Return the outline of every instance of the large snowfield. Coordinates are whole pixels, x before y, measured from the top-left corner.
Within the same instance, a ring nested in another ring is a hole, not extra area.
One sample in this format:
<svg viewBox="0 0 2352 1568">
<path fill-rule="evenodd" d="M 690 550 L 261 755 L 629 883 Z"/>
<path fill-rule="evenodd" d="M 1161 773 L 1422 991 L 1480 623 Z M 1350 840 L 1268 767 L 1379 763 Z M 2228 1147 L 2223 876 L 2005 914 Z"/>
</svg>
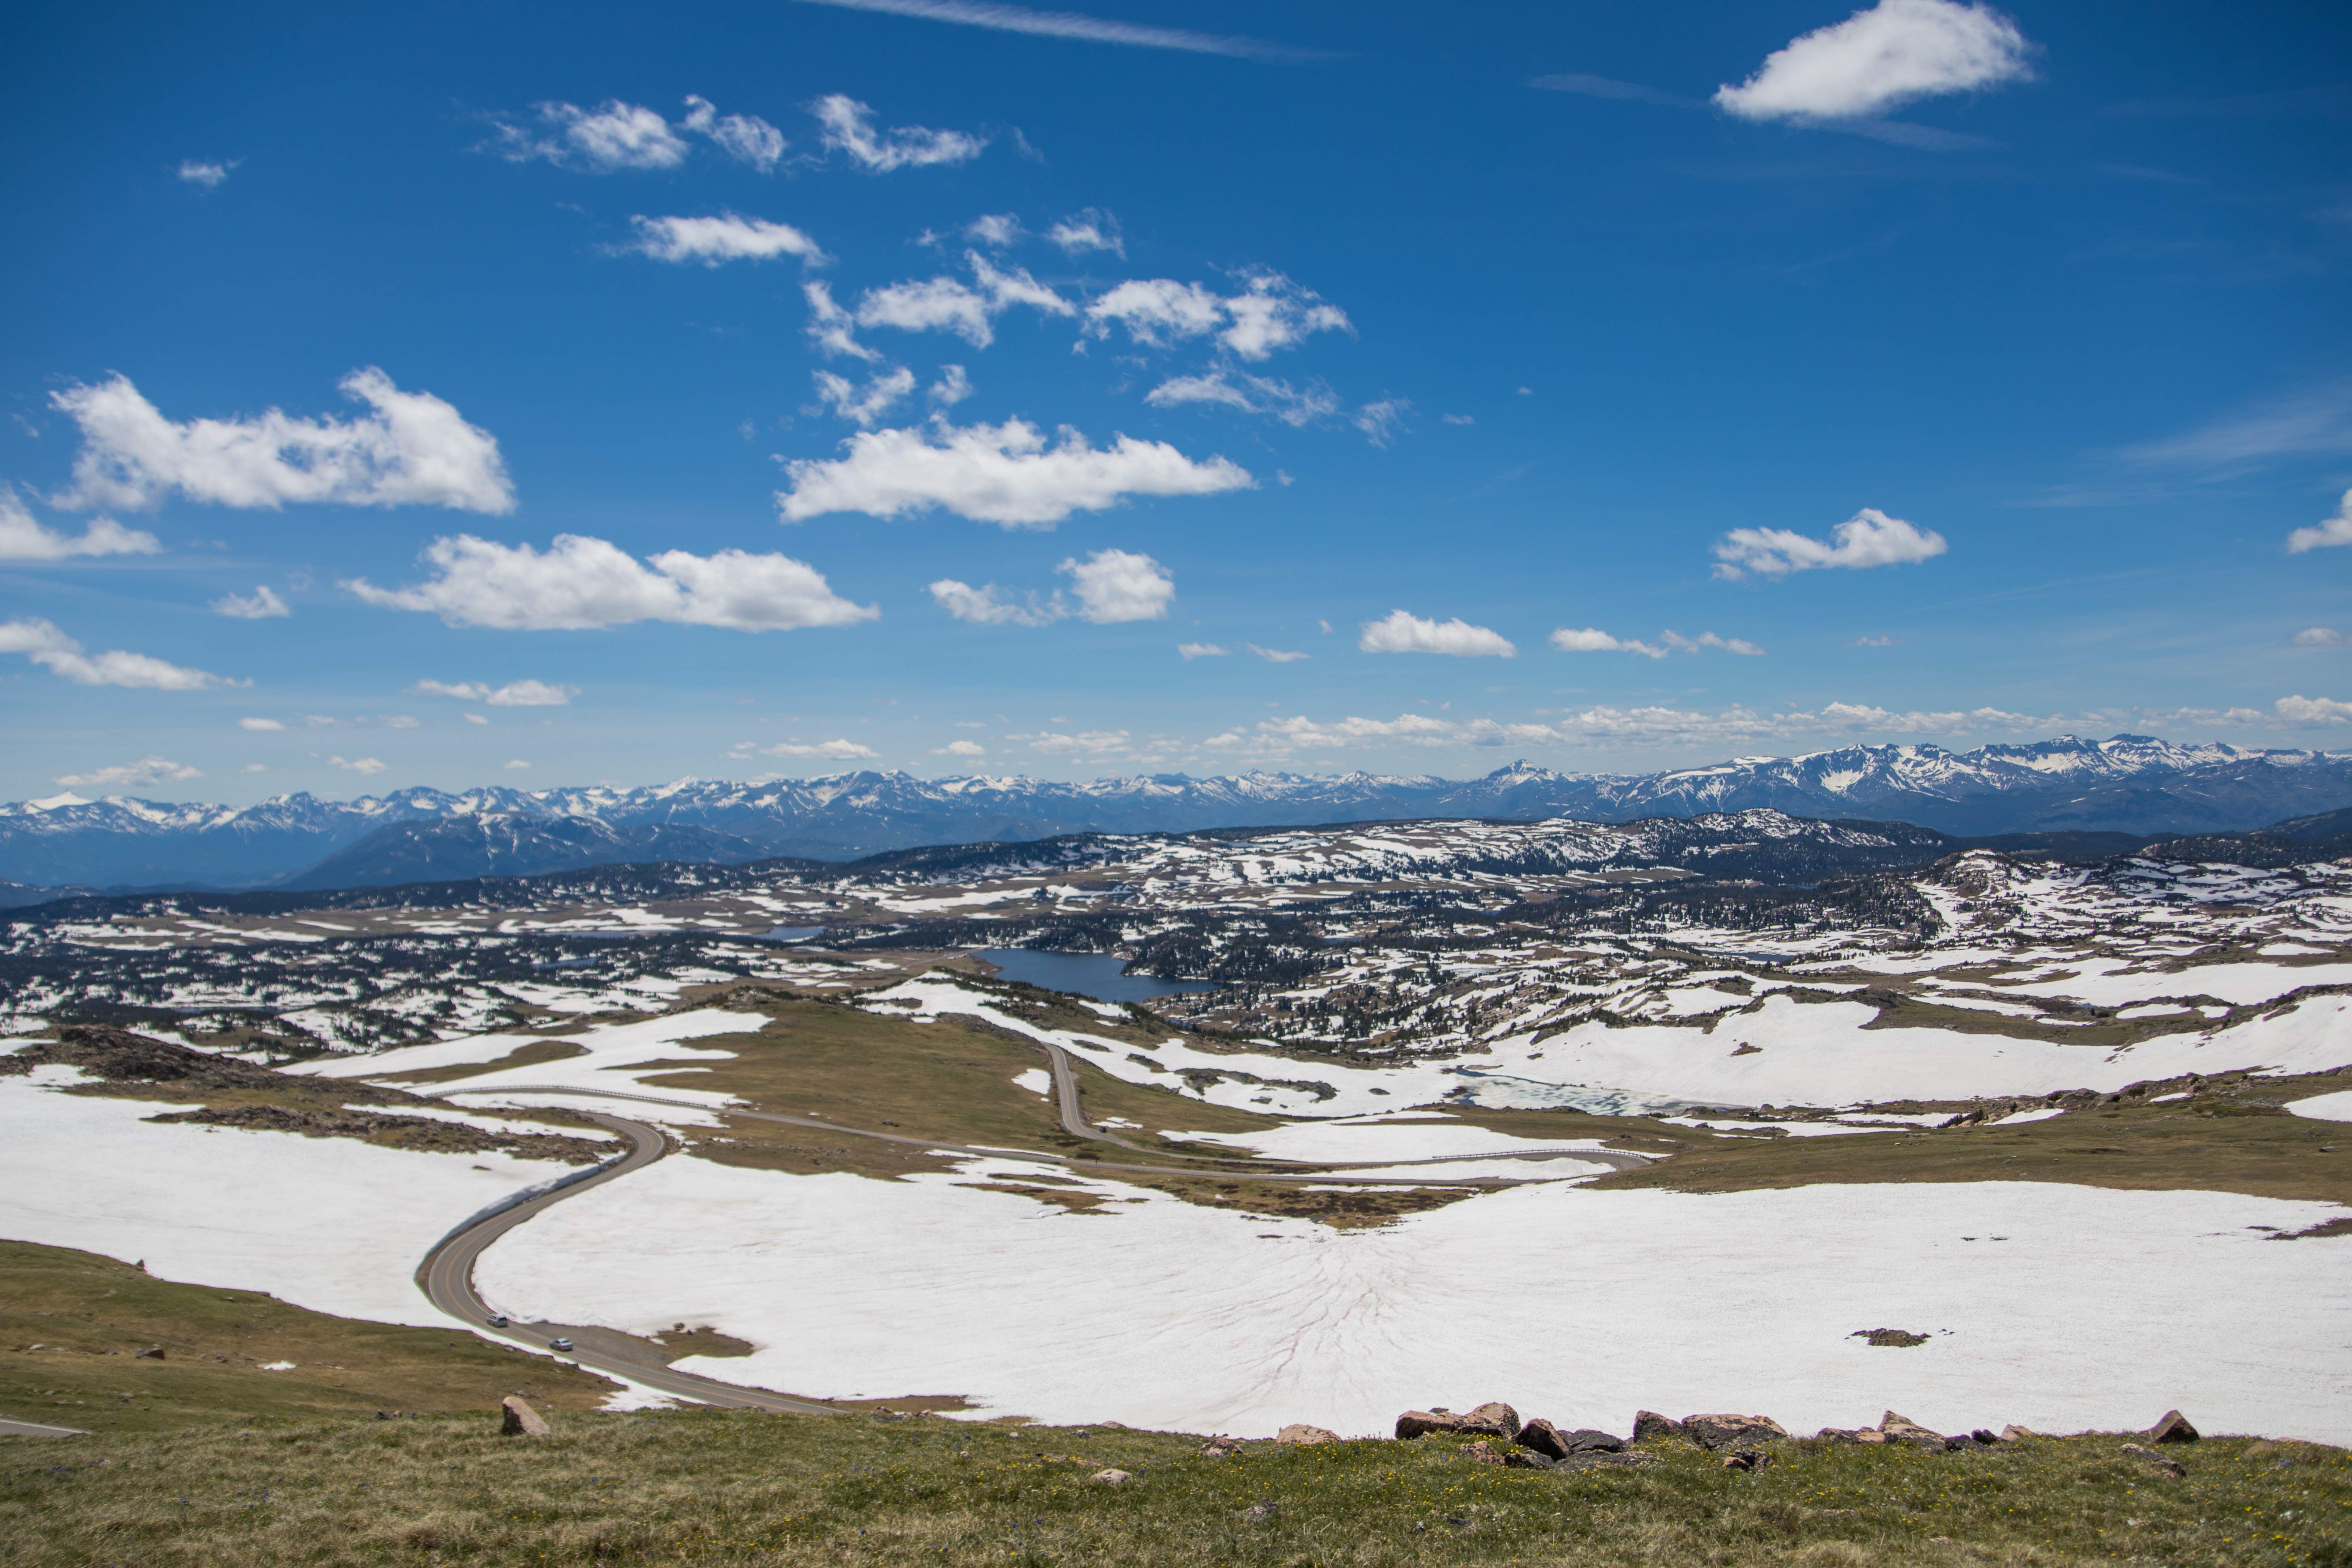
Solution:
<svg viewBox="0 0 2352 1568">
<path fill-rule="evenodd" d="M 0 1237 L 141 1260 L 159 1278 L 259 1290 L 318 1311 L 404 1324 L 448 1326 L 413 1282 L 425 1252 L 468 1216 L 577 1168 L 488 1152 L 460 1154 L 390 1150 L 351 1140 L 143 1120 L 190 1106 L 58 1092 L 80 1076 L 76 1069 L 44 1066 L 28 1077 L 0 1078 Z"/>
<path fill-rule="evenodd" d="M 1105 1181 L 1106 1208 L 1083 1215 L 960 1184 L 1024 1168 L 993 1161 L 896 1182 L 734 1169 L 687 1156 L 591 1191 L 520 1227 L 487 1254 L 478 1276 L 487 1299 L 509 1314 L 567 1312 L 639 1331 L 707 1321 L 761 1347 L 751 1358 L 685 1362 L 686 1369 L 800 1393 L 856 1397 L 962 1394 L 987 1413 L 1263 1436 L 1293 1420 L 1373 1435 L 1406 1408 L 1507 1398 L 1524 1414 L 1626 1432 L 1635 1409 L 1759 1411 L 1797 1431 L 1873 1423 L 1890 1406 L 1945 1431 L 2011 1422 L 2047 1430 L 2143 1426 L 2177 1405 L 2205 1428 L 2352 1443 L 2352 1279 L 2337 1243 L 2266 1238 L 2334 1215 L 2335 1206 L 2213 1193 L 2132 1192 L 2026 1183 L 1831 1186 L 1718 1195 L 1522 1186 L 1364 1231 L 1214 1211 Z M 1916 1349 L 1874 1348 L 1851 1334 L 1885 1326 L 1931 1334 Z"/>
</svg>

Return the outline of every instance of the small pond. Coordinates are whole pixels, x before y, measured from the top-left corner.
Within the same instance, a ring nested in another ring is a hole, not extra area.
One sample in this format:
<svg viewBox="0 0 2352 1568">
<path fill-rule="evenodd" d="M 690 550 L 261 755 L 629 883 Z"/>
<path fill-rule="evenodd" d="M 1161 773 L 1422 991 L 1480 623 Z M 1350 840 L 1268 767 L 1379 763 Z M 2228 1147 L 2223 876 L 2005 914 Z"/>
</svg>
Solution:
<svg viewBox="0 0 2352 1568">
<path fill-rule="evenodd" d="M 1114 1004 L 1138 1002 L 1162 995 L 1212 991 L 1216 988 L 1208 982 L 1162 979 L 1146 974 L 1122 973 L 1126 961 L 1113 954 L 1023 950 L 980 949 L 976 955 L 998 969 L 1002 978 Z"/>
</svg>

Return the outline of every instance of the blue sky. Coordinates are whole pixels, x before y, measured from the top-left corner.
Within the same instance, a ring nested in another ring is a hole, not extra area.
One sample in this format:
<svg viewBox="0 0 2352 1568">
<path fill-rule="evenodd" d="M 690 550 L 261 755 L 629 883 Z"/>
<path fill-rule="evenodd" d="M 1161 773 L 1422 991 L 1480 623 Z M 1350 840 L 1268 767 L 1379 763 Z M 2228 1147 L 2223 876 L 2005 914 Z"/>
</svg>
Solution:
<svg viewBox="0 0 2352 1568">
<path fill-rule="evenodd" d="M 1520 755 L 1557 767 L 1632 769 L 1865 741 L 1978 742 L 2122 730 L 2280 747 L 2352 745 L 2352 23 L 2338 5 L 1813 4 L 1096 7 L 1083 15 L 944 0 L 748 6 L 63 7 L 20 10 L 5 61 L 10 330 L 0 341 L 1 792 L 253 800 L 269 793 L 820 773 L 856 766 L 1069 776 L 1276 766 L 1473 773 Z"/>
</svg>

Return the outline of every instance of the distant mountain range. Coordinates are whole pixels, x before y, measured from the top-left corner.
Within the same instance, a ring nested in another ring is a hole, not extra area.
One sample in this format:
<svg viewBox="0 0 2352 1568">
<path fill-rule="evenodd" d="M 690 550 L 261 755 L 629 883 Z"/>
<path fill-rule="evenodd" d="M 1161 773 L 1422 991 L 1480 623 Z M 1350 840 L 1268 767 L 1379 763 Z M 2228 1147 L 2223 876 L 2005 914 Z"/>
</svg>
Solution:
<svg viewBox="0 0 2352 1568">
<path fill-rule="evenodd" d="M 837 861 L 913 846 L 1026 841 L 1080 832 L 1161 832 L 1444 816 L 1528 820 L 1564 816 L 1612 823 L 1771 807 L 1801 817 L 1905 823 L 1976 837 L 2014 833 L 2174 835 L 2238 831 L 2352 808 L 2352 753 L 2189 745 L 2123 734 L 2097 742 L 2071 737 L 1954 752 L 1931 745 L 1848 747 L 1791 758 L 1751 758 L 1650 774 L 1569 773 L 1519 762 L 1469 782 L 1419 775 L 1253 773 L 1232 777 L 1159 775 L 1068 783 L 1014 777 L 922 780 L 902 773 L 860 772 L 817 779 L 747 784 L 695 780 L 640 788 L 407 790 L 341 803 L 295 793 L 245 808 L 67 795 L 0 806 L 0 903 L 26 903 L 60 886 L 92 891 L 187 886 L 316 889 L 546 873 L 627 861 L 732 863 L 781 855 Z"/>
</svg>

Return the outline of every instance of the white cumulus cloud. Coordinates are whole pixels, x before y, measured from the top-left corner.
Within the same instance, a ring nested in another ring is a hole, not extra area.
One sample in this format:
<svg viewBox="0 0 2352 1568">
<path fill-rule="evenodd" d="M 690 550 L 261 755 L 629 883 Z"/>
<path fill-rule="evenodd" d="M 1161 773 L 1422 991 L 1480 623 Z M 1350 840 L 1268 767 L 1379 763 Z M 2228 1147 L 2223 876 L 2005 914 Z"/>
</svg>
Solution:
<svg viewBox="0 0 2352 1568">
<path fill-rule="evenodd" d="M 1247 275 L 1242 294 L 1223 297 L 1200 285 L 1166 279 L 1125 280 L 1089 302 L 1086 314 L 1090 332 L 1105 337 L 1114 324 L 1124 328 L 1133 342 L 1157 347 L 1177 339 L 1215 334 L 1217 344 L 1243 360 L 1261 361 L 1319 331 L 1352 331 L 1346 313 L 1278 273 L 1263 271 Z"/>
<path fill-rule="evenodd" d="M 0 653 L 21 654 L 55 674 L 79 684 L 173 691 L 203 689 L 226 683 L 220 677 L 200 670 L 173 665 L 150 656 L 119 650 L 91 654 L 50 621 L 37 617 L 22 617 L 0 623 Z"/>
<path fill-rule="evenodd" d="M 2295 695 L 2277 700 L 2273 709 L 2280 718 L 2291 723 L 2306 724 L 2319 723 L 2335 724 L 2352 722 L 2352 702 L 2326 699 L 2315 699 Z"/>
<path fill-rule="evenodd" d="M 348 760 L 339 755 L 331 755 L 326 760 L 331 766 L 364 776 L 371 776 L 387 771 L 388 764 L 377 758 L 366 757 Z"/>
<path fill-rule="evenodd" d="M 283 721 L 265 717 L 245 717 L 238 721 L 238 727 L 248 731 L 262 732 L 282 731 L 287 728 Z"/>
<path fill-rule="evenodd" d="M 2345 633 L 2332 628 L 2314 626 L 2299 631 L 2292 640 L 2295 646 L 2328 647 L 2341 647 L 2352 641 Z"/>
<path fill-rule="evenodd" d="M 201 770 L 151 754 L 136 763 L 101 767 L 89 773 L 57 776 L 54 782 L 64 786 L 125 787 L 149 787 L 163 784 L 184 782 L 203 776 Z"/>
<path fill-rule="evenodd" d="M 254 620 L 290 616 L 290 607 L 267 584 L 257 585 L 251 595 L 226 595 L 211 602 L 209 606 L 215 613 L 233 618 Z"/>
<path fill-rule="evenodd" d="M 0 561 L 51 561 L 76 557 L 158 552 L 161 543 L 152 534 L 126 528 L 106 516 L 93 519 L 80 535 L 68 535 L 42 525 L 10 486 L 0 485 Z"/>
<path fill-rule="evenodd" d="M 1094 552 L 1084 560 L 1066 559 L 1056 569 L 1072 578 L 1081 617 L 1096 624 L 1115 624 L 1164 618 L 1176 590 L 1172 577 L 1152 556 L 1113 549 Z"/>
<path fill-rule="evenodd" d="M 984 757 L 987 753 L 984 746 L 971 741 L 960 739 L 934 751 L 933 754 L 970 758 Z"/>
<path fill-rule="evenodd" d="M 835 595 L 814 568 L 786 556 L 727 550 L 705 557 L 671 550 L 641 561 L 601 539 L 562 533 L 544 553 L 527 544 L 509 546 L 464 534 L 435 540 L 423 555 L 438 575 L 415 586 L 384 590 L 358 578 L 342 585 L 368 603 L 397 609 L 437 613 L 447 624 L 516 630 L 595 629 L 650 620 L 758 631 L 850 625 L 879 616 L 877 607 L 861 607 Z"/>
<path fill-rule="evenodd" d="M 1075 510 L 1104 510 L 1132 496 L 1202 495 L 1255 487 L 1249 473 L 1221 456 L 1195 463 L 1170 444 L 1117 436 L 1108 447 L 1095 447 L 1076 430 L 1064 426 L 1053 447 L 1038 428 L 1016 418 L 998 426 L 954 426 L 939 416 L 927 426 L 862 432 L 847 438 L 845 455 L 836 459 L 796 459 L 786 464 L 792 488 L 777 494 L 781 517 L 794 522 L 837 510 L 893 518 L 937 508 L 1009 528 L 1050 528 Z"/>
<path fill-rule="evenodd" d="M 986 138 L 961 132 L 930 130 L 915 126 L 877 130 L 872 110 L 867 105 L 841 93 L 820 98 L 809 110 L 821 124 L 824 146 L 841 153 L 867 172 L 885 173 L 906 167 L 961 163 L 980 156 L 987 145 Z"/>
<path fill-rule="evenodd" d="M 690 148 L 657 110 L 614 99 L 592 110 L 562 101 L 547 101 L 534 107 L 539 124 L 533 128 L 508 120 L 496 121 L 494 148 L 512 162 L 541 160 L 597 173 L 668 169 L 684 163 Z"/>
<path fill-rule="evenodd" d="M 338 384 L 347 395 L 371 405 L 373 413 L 349 420 L 299 418 L 275 409 L 247 418 L 168 420 L 123 375 L 53 393 L 51 403 L 77 421 L 84 443 L 75 461 L 73 485 L 59 505 L 151 507 L 174 493 L 191 500 L 240 508 L 277 509 L 288 502 L 379 506 L 433 505 L 487 513 L 511 511 L 516 499 L 495 439 L 436 395 L 401 391 L 383 371 L 371 367 L 352 372 Z"/>
<path fill-rule="evenodd" d="M 1077 307 L 1035 279 L 1025 268 L 1001 269 L 976 251 L 966 253 L 975 280 L 971 286 L 946 275 L 867 290 L 860 299 L 854 317 L 858 325 L 912 331 L 949 331 L 963 337 L 976 348 L 986 348 L 992 341 L 994 319 L 1014 305 L 1029 306 L 1049 315 L 1074 316 Z"/>
<path fill-rule="evenodd" d="M 1559 651 L 1575 653 L 1592 652 L 1630 652 L 1655 658 L 1665 658 L 1666 650 L 1659 647 L 1636 640 L 1622 639 L 1599 628 L 1559 628 L 1551 633 L 1549 641 Z"/>
<path fill-rule="evenodd" d="M 183 161 L 176 170 L 177 177 L 183 182 L 201 186 L 208 190 L 218 188 L 243 160 L 213 161 L 190 159 Z"/>
<path fill-rule="evenodd" d="M 2014 21 L 1986 5 L 1941 0 L 1882 0 L 1840 22 L 1803 35 L 1777 51 L 1743 84 L 1720 88 L 1713 100 L 1727 111 L 1745 119 L 1833 121 L 1867 119 L 1915 100 L 1995 86 L 2031 76 L 2030 46 Z"/>
<path fill-rule="evenodd" d="M 417 681 L 410 689 L 413 693 L 483 702 L 492 706 L 533 707 L 567 705 L 580 689 L 528 679 L 494 687 L 483 682 L 449 683 L 428 679 Z"/>
<path fill-rule="evenodd" d="M 1245 643 L 1244 647 L 1248 652 L 1265 661 L 1279 664 L 1308 660 L 1312 656 L 1305 651 L 1278 649 L 1264 647 L 1255 644 Z"/>
<path fill-rule="evenodd" d="M 1181 658 L 1188 662 L 1202 658 L 1227 656 L 1228 650 L 1221 645 L 1202 642 L 1188 642 L 1178 644 L 1178 651 Z"/>
<path fill-rule="evenodd" d="M 992 583 L 977 588 L 957 579 L 942 579 L 927 585 L 935 601 L 954 618 L 976 625 L 1045 626 L 1073 616 L 1097 624 L 1116 624 L 1164 618 L 1175 591 L 1172 576 L 1151 556 L 1113 549 L 1097 551 L 1082 561 L 1074 557 L 1064 560 L 1056 569 L 1070 577 L 1077 603 L 1075 609 L 1059 590 L 1044 599 L 1033 590 L 1018 599 Z M 1203 649 L 1210 645 L 1184 645 Z"/>
<path fill-rule="evenodd" d="M 685 114 L 674 123 L 651 108 L 613 99 L 591 110 L 564 101 L 546 101 L 534 106 L 535 122 L 501 115 L 492 119 L 494 135 L 488 148 L 514 162 L 541 160 L 562 166 L 598 174 L 672 169 L 685 163 L 692 150 L 686 134 L 701 135 L 729 156 L 771 174 L 788 146 L 778 128 L 756 116 L 719 114 L 714 105 L 698 95 L 687 96 Z"/>
<path fill-rule="evenodd" d="M 2352 489 L 2347 489 L 2341 499 L 2336 513 L 2315 526 L 2297 529 L 2289 535 L 2286 547 L 2289 553 L 2301 553 L 2317 548 L 2352 544 Z"/>
<path fill-rule="evenodd" d="M 1773 577 L 1817 568 L 1865 568 L 1922 562 L 1947 552 L 1944 536 L 1867 506 L 1834 528 L 1827 542 L 1785 529 L 1738 529 L 1728 531 L 1715 547 L 1717 577 L 1736 580 L 1750 570 Z"/>
<path fill-rule="evenodd" d="M 821 247 L 804 232 L 782 223 L 724 212 L 713 216 L 634 216 L 631 220 L 636 237 L 625 249 L 665 261 L 679 263 L 697 261 L 712 268 L 732 259 L 769 259 L 788 255 L 816 264 L 826 259 Z"/>
<path fill-rule="evenodd" d="M 1464 657 L 1516 657 L 1516 646 L 1495 631 L 1467 623 L 1458 617 L 1443 622 L 1415 616 L 1400 608 L 1384 618 L 1361 624 L 1358 647 L 1367 653 L 1423 653 Z"/>
</svg>

